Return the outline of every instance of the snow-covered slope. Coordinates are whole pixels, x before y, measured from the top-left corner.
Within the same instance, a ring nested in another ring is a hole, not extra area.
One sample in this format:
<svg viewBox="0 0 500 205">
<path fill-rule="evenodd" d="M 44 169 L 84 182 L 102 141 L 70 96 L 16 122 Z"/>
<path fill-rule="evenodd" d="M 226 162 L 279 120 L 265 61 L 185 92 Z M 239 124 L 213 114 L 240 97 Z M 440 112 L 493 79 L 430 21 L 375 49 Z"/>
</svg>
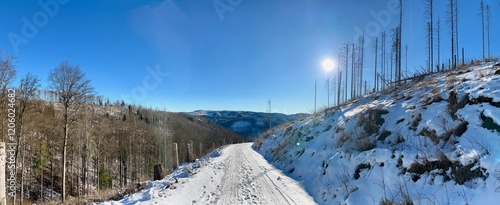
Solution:
<svg viewBox="0 0 500 205">
<path fill-rule="evenodd" d="M 427 76 L 386 91 L 369 95 L 329 112 L 307 117 L 293 124 L 278 128 L 254 144 L 257 150 L 276 166 L 301 183 L 318 204 L 385 204 L 411 202 L 415 204 L 500 204 L 500 65 L 490 62 L 466 68 Z"/>
<path fill-rule="evenodd" d="M 244 137 L 250 137 L 252 140 L 270 128 L 270 119 L 271 121 L 271 126 L 274 127 L 286 123 L 294 121 L 297 119 L 307 116 L 307 114 L 299 114 L 289 115 L 278 113 L 263 113 L 259 112 L 239 111 L 209 111 L 200 110 L 189 113 L 190 115 L 203 116 L 212 121 L 234 132 L 239 134 Z"/>
<path fill-rule="evenodd" d="M 115 201 L 105 202 L 101 205 L 164 204 L 180 205 L 189 204 L 220 204 L 224 205 L 243 204 L 295 204 L 299 205 L 314 204 L 313 200 L 297 182 L 288 177 L 268 163 L 263 157 L 251 149 L 251 143 L 231 145 L 218 149 L 196 162 L 182 165 L 172 174 L 167 176 L 162 180 L 150 182 L 145 189 L 137 193 L 133 194 L 118 202 Z"/>
</svg>

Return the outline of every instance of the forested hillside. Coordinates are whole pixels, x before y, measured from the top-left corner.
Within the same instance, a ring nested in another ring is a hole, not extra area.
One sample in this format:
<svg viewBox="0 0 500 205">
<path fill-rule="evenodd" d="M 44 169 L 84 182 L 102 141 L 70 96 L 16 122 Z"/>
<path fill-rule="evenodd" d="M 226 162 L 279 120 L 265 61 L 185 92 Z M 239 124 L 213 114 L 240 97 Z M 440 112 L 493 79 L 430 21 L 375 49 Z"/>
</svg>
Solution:
<svg viewBox="0 0 500 205">
<path fill-rule="evenodd" d="M 85 74 L 77 67 L 63 61 L 56 69 L 50 71 L 47 88 L 41 87 L 43 79 L 33 75 L 16 76 L 16 58 L 7 53 L 1 53 L 0 58 L 0 81 L 2 85 L 0 113 L 2 136 L 2 141 L 8 143 L 6 148 L 18 151 L 12 154 L 16 164 L 15 169 L 8 169 L 7 172 L 16 173 L 15 185 L 17 198 L 9 197 L 9 204 L 13 204 L 13 200 L 20 201 L 36 201 L 42 198 L 46 201 L 62 199 L 63 189 L 63 173 L 66 177 L 65 190 L 67 198 L 77 197 L 79 199 L 89 195 L 97 195 L 101 190 L 123 187 L 145 180 L 153 180 L 153 165 L 161 164 L 167 174 L 176 164 L 173 144 L 177 142 L 180 162 L 191 161 L 224 144 L 242 142 L 242 137 L 201 117 L 156 110 L 118 102 L 112 103 L 94 92 L 90 80 L 85 79 Z M 15 78 L 21 78 L 20 84 L 14 84 Z M 15 124 L 15 133 L 8 127 Z M 23 200 L 18 196 L 24 196 Z"/>
<path fill-rule="evenodd" d="M 187 114 L 195 116 L 202 116 L 234 132 L 239 134 L 244 137 L 248 140 L 254 140 L 260 135 L 266 131 L 272 128 L 280 125 L 285 123 L 292 122 L 298 119 L 308 116 L 308 114 L 301 113 L 289 115 L 284 114 L 280 113 L 264 113 L 260 112 L 240 111 L 209 111 L 199 110 Z"/>
</svg>

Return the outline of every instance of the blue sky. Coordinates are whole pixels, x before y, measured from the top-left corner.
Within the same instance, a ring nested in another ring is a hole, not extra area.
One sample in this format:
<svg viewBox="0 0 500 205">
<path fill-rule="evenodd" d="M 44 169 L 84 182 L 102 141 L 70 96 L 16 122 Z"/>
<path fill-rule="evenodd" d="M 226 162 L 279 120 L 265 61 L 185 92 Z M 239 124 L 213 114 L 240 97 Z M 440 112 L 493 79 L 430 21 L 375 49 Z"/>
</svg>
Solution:
<svg viewBox="0 0 500 205">
<path fill-rule="evenodd" d="M 388 3 L 395 0 L 362 0 L 352 1 L 330 0 L 293 0 L 287 1 L 239 0 L 130 0 L 126 1 L 110 0 L 97 1 L 59 0 L 43 0 L 39 2 L 57 2 L 57 7 L 51 4 L 48 11 L 36 1 L 18 1 L 0 0 L 0 48 L 16 55 L 18 59 L 18 78 L 30 71 L 42 78 L 44 88 L 49 70 L 54 69 L 63 59 L 79 66 L 87 75 L 98 94 L 117 100 L 179 112 L 199 110 L 245 110 L 266 112 L 267 100 L 271 98 L 273 112 L 291 113 L 308 112 L 314 110 L 314 80 L 318 81 L 317 107 L 321 107 L 327 104 L 325 84 L 326 75 L 321 68 L 321 61 L 327 57 L 336 58 L 342 43 L 353 41 L 357 28 L 364 31 L 367 25 L 377 24 L 383 30 L 389 30 L 398 23 L 397 16 L 392 14 L 386 26 L 370 13 L 388 12 Z M 408 68 L 411 72 L 425 64 L 426 56 L 423 11 L 423 3 L 419 0 L 405 0 L 403 44 L 408 44 Z M 465 48 L 467 58 L 481 58 L 481 43 L 480 20 L 478 14 L 479 0 L 461 1 L 459 9 L 460 46 Z M 499 36 L 500 4 L 497 0 L 484 0 L 492 9 L 491 51 L 493 56 L 499 56 L 500 43 L 493 36 Z M 449 59 L 449 29 L 443 24 L 442 32 L 441 59 Z M 365 80 L 373 81 L 373 54 L 367 49 L 365 53 Z M 436 14 L 444 22 L 446 5 L 445 1 L 436 1 Z M 22 33 L 27 21 L 33 23 L 36 31 Z M 25 39 L 22 43 L 12 43 L 13 33 Z"/>
</svg>

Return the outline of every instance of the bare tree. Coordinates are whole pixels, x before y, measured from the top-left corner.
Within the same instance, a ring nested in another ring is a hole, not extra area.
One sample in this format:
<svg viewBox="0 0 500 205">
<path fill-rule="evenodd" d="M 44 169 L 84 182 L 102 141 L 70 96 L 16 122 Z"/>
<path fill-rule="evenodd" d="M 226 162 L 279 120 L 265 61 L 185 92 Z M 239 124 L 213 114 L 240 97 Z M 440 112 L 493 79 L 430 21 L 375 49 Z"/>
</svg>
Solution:
<svg viewBox="0 0 500 205">
<path fill-rule="evenodd" d="M 490 52 L 491 52 L 490 34 L 491 20 L 490 6 L 488 5 L 486 5 L 486 24 L 487 36 L 488 58 L 491 58 Z"/>
<path fill-rule="evenodd" d="M 381 75 L 383 79 L 381 79 L 385 82 L 386 80 L 386 58 L 387 60 L 386 53 L 386 31 L 382 32 L 381 41 L 381 73 L 382 73 Z M 386 83 L 382 83 L 382 89 L 385 89 L 385 84 Z"/>
<path fill-rule="evenodd" d="M 355 45 L 356 44 L 352 43 L 351 56 L 351 90 L 350 89 L 351 95 L 351 99 L 354 99 L 355 95 L 355 80 L 356 80 L 355 76 L 356 66 L 355 62 L 356 56 Z"/>
<path fill-rule="evenodd" d="M 372 48 L 375 56 L 374 61 L 375 59 L 374 66 L 374 70 L 375 68 L 374 75 L 374 91 L 377 92 L 378 90 L 377 69 L 378 61 L 377 63 L 378 57 L 378 37 L 376 37 L 374 43 L 373 45 L 372 43 Z"/>
<path fill-rule="evenodd" d="M 339 66 L 338 68 L 338 75 L 337 80 L 338 78 L 337 84 L 338 82 L 337 87 L 337 106 L 340 106 L 341 101 L 340 100 L 341 96 L 341 92 L 342 78 L 342 70 Z M 341 55 L 339 52 L 339 56 Z"/>
<path fill-rule="evenodd" d="M 440 57 L 440 43 L 441 37 L 440 35 L 441 31 L 441 27 L 440 18 L 438 18 L 437 27 L 436 32 L 437 30 L 437 67 L 436 65 L 438 73 L 440 70 L 440 62 L 441 64 Z M 443 69 L 442 67 L 441 69 Z"/>
<path fill-rule="evenodd" d="M 12 56 L 10 53 L 0 50 L 0 90 L 1 88 L 0 95 L 0 105 L 4 105 L 5 101 L 4 102 L 4 97 L 7 93 L 7 87 L 11 82 L 14 78 L 16 74 L 15 64 L 16 62 L 16 57 Z M 2 123 L 1 127 L 2 133 L 5 133 L 5 125 L 8 123 Z M 2 134 L 2 141 L 6 142 L 6 134 Z M 3 107 L 0 110 L 2 114 L 6 111 Z M 1 123 L 6 118 L 2 118 L 2 119 Z"/>
<path fill-rule="evenodd" d="M 433 54 L 434 48 L 434 44 L 433 39 L 434 41 L 434 36 L 433 29 L 434 31 L 433 15 L 434 1 L 432 0 L 426 0 L 425 2 L 426 6 L 424 14 L 428 22 L 426 30 L 427 30 L 428 48 L 428 69 L 432 74 L 434 65 L 433 66 L 434 59 Z"/>
<path fill-rule="evenodd" d="M 410 77 L 408 75 L 408 44 L 405 44 L 405 72 L 406 78 Z"/>
<path fill-rule="evenodd" d="M 457 65 L 458 61 L 459 56 L 458 58 L 460 52 L 458 51 L 460 50 L 459 45 L 459 38 L 458 21 L 458 15 L 459 17 L 458 8 L 458 0 L 454 0 L 454 11 L 455 9 L 454 15 L 455 35 L 455 46 L 456 52 L 455 50 L 456 55 L 454 64 Z"/>
<path fill-rule="evenodd" d="M 357 73 L 359 81 L 358 82 L 358 87 L 357 92 L 358 92 L 357 96 L 361 96 L 364 94 L 362 93 L 363 87 L 363 80 L 364 54 L 365 38 L 364 34 L 359 38 L 358 51 L 358 56 L 359 54 L 358 61 L 358 67 L 357 65 L 358 70 Z"/>
<path fill-rule="evenodd" d="M 39 86 L 39 81 L 40 81 L 38 77 L 33 75 L 29 73 L 22 78 L 20 82 L 20 86 L 18 92 L 18 104 L 19 102 L 18 116 L 17 114 L 18 119 L 17 124 L 19 132 L 17 132 L 18 138 L 16 153 L 16 159 L 17 157 L 17 150 L 19 150 L 19 142 L 21 141 L 23 128 L 24 117 L 27 110 L 30 109 L 29 101 L 33 99 L 36 95 L 36 91 L 37 91 L 40 85 Z"/>
<path fill-rule="evenodd" d="M 432 69 L 433 65 L 432 64 L 432 31 L 432 27 L 430 22 L 427 22 L 426 26 L 427 36 L 427 41 L 426 39 L 427 45 L 427 52 L 428 56 L 427 63 L 427 73 L 431 73 L 433 72 Z"/>
<path fill-rule="evenodd" d="M 347 102 L 347 94 L 346 96 L 347 90 L 347 76 L 349 60 L 349 46 L 346 42 L 342 47 L 339 53 L 339 72 L 338 91 L 338 95 L 337 100 L 338 100 L 337 104 L 339 105 L 343 102 Z M 344 78 L 345 84 L 345 90 L 342 90 L 342 72 L 346 73 Z M 344 66 L 345 70 L 346 71 L 342 70 L 342 66 Z M 341 92 L 345 93 L 341 95 Z M 342 100 L 340 99 L 345 98 Z"/>
<path fill-rule="evenodd" d="M 21 79 L 20 84 L 18 91 L 18 99 L 19 107 L 17 110 L 17 124 L 16 122 L 17 129 L 16 136 L 17 134 L 16 154 L 15 152 L 16 165 L 19 157 L 19 152 L 21 144 L 24 140 L 22 137 L 26 132 L 24 128 L 25 120 L 25 116 L 28 111 L 33 108 L 32 103 L 33 99 L 36 95 L 37 91 L 39 87 L 39 78 L 29 73 Z M 23 183 L 21 184 L 20 204 L 23 204 L 23 199 L 24 193 L 23 195 L 24 190 Z M 24 182 L 24 177 L 23 170 L 21 170 L 21 182 Z M 21 168 L 24 168 L 24 161 L 21 162 Z M 22 153 L 23 157 L 25 149 L 22 149 Z M 16 166 L 16 174 L 18 167 Z"/>
<path fill-rule="evenodd" d="M 59 103 L 62 105 L 63 123 L 63 140 L 62 149 L 63 147 L 62 160 L 63 164 L 62 169 L 62 202 L 65 203 L 66 195 L 66 180 L 67 150 L 69 131 L 74 122 L 78 120 L 79 111 L 83 106 L 87 99 L 87 96 L 93 92 L 93 89 L 90 85 L 90 80 L 87 80 L 84 74 L 80 69 L 79 66 L 70 65 L 67 61 L 63 61 L 58 67 L 50 71 L 48 79 L 50 84 L 50 87 L 58 98 Z"/>
<path fill-rule="evenodd" d="M 403 11 L 403 0 L 400 0 L 399 3 L 399 26 L 397 32 L 397 41 L 396 60 L 396 70 L 397 70 L 396 74 L 398 83 L 401 81 L 402 65 L 401 67 L 402 57 L 402 31 Z"/>
<path fill-rule="evenodd" d="M 456 57 L 455 50 L 455 26 L 455 0 L 449 0 L 448 9 L 448 22 L 450 27 L 451 33 L 450 31 L 451 37 L 451 58 L 450 56 L 451 62 L 450 67 L 455 68 Z"/>
<path fill-rule="evenodd" d="M 12 56 L 10 53 L 0 50 L 0 80 L 1 88 L 3 93 L 5 92 L 6 88 L 14 78 L 16 74 L 15 64 L 16 62 L 16 57 Z"/>
<path fill-rule="evenodd" d="M 348 90 L 348 74 L 349 56 L 349 45 L 347 42 L 345 45 L 344 43 L 345 57 L 345 82 L 344 101 L 346 102 L 348 98 L 348 94 L 347 96 Z M 352 56 L 351 57 L 352 59 Z"/>
<path fill-rule="evenodd" d="M 485 8 L 484 6 L 484 2 L 485 1 L 481 0 L 480 5 L 480 14 L 479 14 L 481 17 L 481 24 L 482 30 L 481 28 L 482 34 L 482 58 L 484 61 L 485 57 L 485 21 L 484 23 L 485 16 L 484 12 Z"/>
<path fill-rule="evenodd" d="M 395 82 L 399 82 L 401 76 L 400 75 L 400 69 L 399 65 L 401 58 L 399 54 L 400 50 L 400 31 L 401 31 L 399 27 L 397 27 L 392 30 L 392 38 L 391 57 L 391 61 L 390 80 L 391 83 Z"/>
</svg>

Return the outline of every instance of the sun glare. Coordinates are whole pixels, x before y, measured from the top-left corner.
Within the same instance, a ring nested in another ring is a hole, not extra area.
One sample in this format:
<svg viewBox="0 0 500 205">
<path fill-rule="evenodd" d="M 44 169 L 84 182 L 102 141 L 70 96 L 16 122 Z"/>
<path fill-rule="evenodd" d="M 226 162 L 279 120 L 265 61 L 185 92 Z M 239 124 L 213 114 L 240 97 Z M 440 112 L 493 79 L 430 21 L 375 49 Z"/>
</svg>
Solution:
<svg viewBox="0 0 500 205">
<path fill-rule="evenodd" d="M 323 70 L 326 72 L 328 72 L 334 69 L 336 65 L 335 61 L 329 58 L 327 58 L 323 60 L 321 64 L 322 64 Z"/>
</svg>

